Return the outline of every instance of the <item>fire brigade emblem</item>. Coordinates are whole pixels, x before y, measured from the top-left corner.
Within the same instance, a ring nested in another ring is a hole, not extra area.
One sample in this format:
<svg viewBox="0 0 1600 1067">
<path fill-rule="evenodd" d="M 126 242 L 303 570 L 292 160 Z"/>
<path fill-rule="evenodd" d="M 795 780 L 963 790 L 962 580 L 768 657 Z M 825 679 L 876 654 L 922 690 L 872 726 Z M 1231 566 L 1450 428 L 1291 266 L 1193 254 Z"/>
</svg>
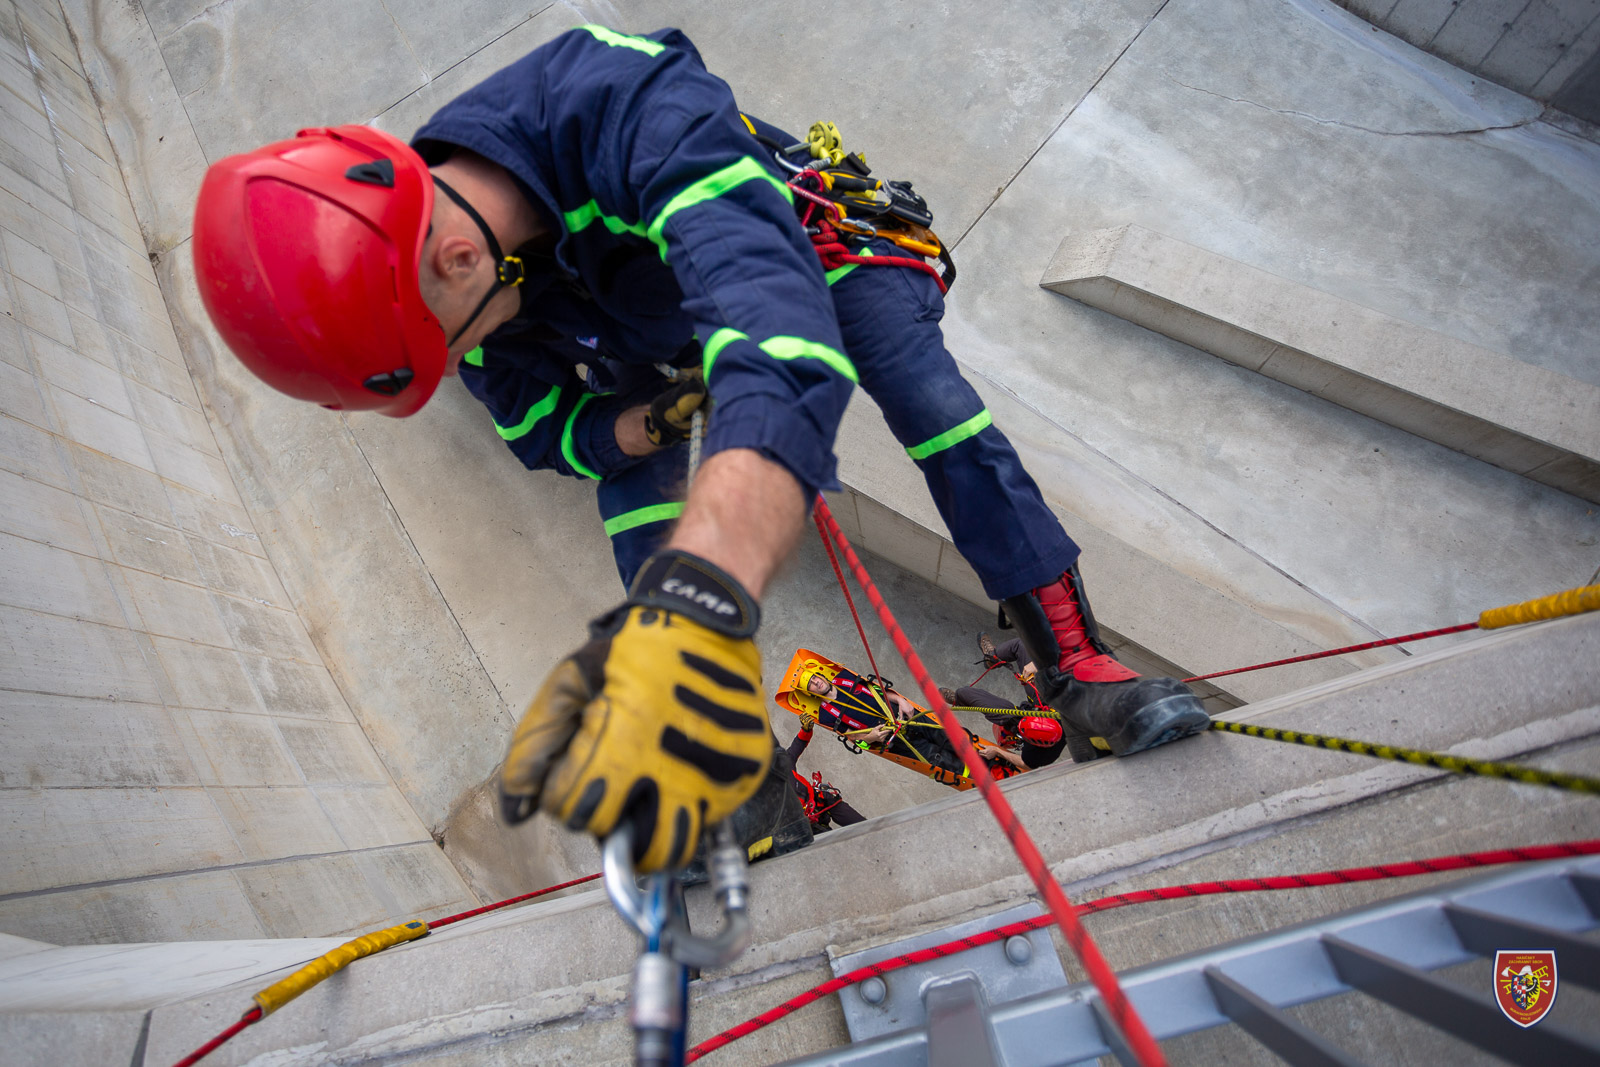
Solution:
<svg viewBox="0 0 1600 1067">
<path fill-rule="evenodd" d="M 1554 951 L 1523 951 L 1501 950 L 1496 953 L 1494 969 L 1494 985 L 1497 1001 L 1502 1011 L 1511 1021 L 1524 1028 L 1530 1027 L 1544 1017 L 1553 1005 L 1557 989 L 1557 971 Z"/>
</svg>

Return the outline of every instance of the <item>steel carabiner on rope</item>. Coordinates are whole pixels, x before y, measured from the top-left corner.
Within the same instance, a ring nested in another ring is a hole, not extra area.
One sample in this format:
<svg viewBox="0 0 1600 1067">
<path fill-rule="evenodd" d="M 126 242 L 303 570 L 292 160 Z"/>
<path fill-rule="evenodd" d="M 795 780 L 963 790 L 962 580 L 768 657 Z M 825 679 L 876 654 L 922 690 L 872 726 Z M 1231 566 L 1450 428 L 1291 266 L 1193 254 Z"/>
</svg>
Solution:
<svg viewBox="0 0 1600 1067">
<path fill-rule="evenodd" d="M 619 914 L 643 939 L 643 950 L 635 967 L 629 1016 L 634 1031 L 637 1067 L 682 1067 L 687 1019 L 687 967 L 710 968 L 728 965 L 745 949 L 751 937 L 746 856 L 727 821 L 711 829 L 713 845 L 707 857 L 713 895 L 723 916 L 722 927 L 715 936 L 703 937 L 689 931 L 680 882 L 669 872 L 645 876 L 642 887 L 633 866 L 633 829 L 625 822 L 606 839 L 603 849 L 604 881 L 609 898 Z"/>
</svg>

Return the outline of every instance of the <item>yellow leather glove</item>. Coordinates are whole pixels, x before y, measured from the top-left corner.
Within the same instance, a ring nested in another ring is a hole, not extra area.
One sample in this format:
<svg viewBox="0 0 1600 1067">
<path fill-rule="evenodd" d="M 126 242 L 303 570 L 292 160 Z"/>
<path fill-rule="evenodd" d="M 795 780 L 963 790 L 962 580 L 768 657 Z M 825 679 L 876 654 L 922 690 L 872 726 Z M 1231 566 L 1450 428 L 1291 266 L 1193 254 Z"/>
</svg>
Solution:
<svg viewBox="0 0 1600 1067">
<path fill-rule="evenodd" d="M 684 552 L 668 551 L 653 556 L 641 570 L 625 603 L 591 623 L 591 640 L 554 669 L 516 727 L 501 774 L 502 813 L 509 824 L 521 823 L 539 809 L 603 839 L 625 819 L 633 823 L 635 861 L 639 874 L 688 865 L 705 825 L 726 818 L 756 790 L 767 770 L 774 749 L 760 685 L 760 657 L 752 639 L 759 610 L 739 584 L 710 563 Z"/>
<path fill-rule="evenodd" d="M 646 437 L 657 447 L 665 447 L 685 441 L 691 432 L 693 414 L 707 401 L 707 389 L 701 376 L 697 370 L 692 376 L 660 394 L 652 402 L 645 420 Z"/>
<path fill-rule="evenodd" d="M 800 732 L 807 732 L 812 730 L 816 726 L 818 721 L 815 715 L 808 714 L 802 714 L 800 717 Z"/>
</svg>

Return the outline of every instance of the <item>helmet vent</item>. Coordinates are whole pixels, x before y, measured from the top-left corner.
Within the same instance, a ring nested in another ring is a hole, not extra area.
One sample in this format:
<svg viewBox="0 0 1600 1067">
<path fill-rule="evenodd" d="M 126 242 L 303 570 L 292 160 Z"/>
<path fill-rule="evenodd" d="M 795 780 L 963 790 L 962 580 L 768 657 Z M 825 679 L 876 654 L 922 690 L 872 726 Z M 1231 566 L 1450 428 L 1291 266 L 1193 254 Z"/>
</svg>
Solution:
<svg viewBox="0 0 1600 1067">
<path fill-rule="evenodd" d="M 411 383 L 414 377 L 413 371 L 408 368 L 399 368 L 393 371 L 377 374 L 369 377 L 363 383 L 365 388 L 382 395 L 392 397 L 397 395 Z"/>
<path fill-rule="evenodd" d="M 394 188 L 394 167 L 392 161 L 385 158 L 351 166 L 345 173 L 345 177 L 350 180 L 367 184 L 372 184 L 390 188 Z"/>
</svg>

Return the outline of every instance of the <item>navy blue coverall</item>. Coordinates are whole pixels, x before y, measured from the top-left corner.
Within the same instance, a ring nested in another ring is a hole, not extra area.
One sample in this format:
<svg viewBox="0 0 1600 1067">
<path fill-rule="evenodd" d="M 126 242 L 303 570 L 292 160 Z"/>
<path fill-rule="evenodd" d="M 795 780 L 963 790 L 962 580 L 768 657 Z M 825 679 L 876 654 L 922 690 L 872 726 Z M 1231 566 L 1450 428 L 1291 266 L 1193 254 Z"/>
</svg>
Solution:
<svg viewBox="0 0 1600 1067">
<path fill-rule="evenodd" d="M 591 25 L 565 33 L 449 102 L 418 131 L 412 144 L 431 165 L 464 147 L 502 166 L 559 234 L 553 255 L 530 265 L 521 312 L 462 362 L 461 379 L 488 408 L 497 430 L 525 465 L 598 481 L 600 510 L 626 585 L 681 512 L 686 448 L 669 448 L 640 460 L 622 453 L 615 442 L 615 417 L 659 392 L 664 382 L 652 365 L 701 363 L 715 404 L 703 452 L 751 448 L 788 469 L 809 496 L 836 485 L 833 440 L 852 386 L 860 384 L 883 410 L 889 427 L 921 469 L 954 540 L 995 600 L 1054 581 L 1079 553 L 942 343 L 943 300 L 932 277 L 911 269 L 860 265 L 825 273 L 795 214 L 784 173 L 746 127 L 727 84 L 707 71 L 689 39 L 674 29 L 639 38 Z M 869 252 L 904 254 L 885 241 L 874 241 Z"/>
</svg>

